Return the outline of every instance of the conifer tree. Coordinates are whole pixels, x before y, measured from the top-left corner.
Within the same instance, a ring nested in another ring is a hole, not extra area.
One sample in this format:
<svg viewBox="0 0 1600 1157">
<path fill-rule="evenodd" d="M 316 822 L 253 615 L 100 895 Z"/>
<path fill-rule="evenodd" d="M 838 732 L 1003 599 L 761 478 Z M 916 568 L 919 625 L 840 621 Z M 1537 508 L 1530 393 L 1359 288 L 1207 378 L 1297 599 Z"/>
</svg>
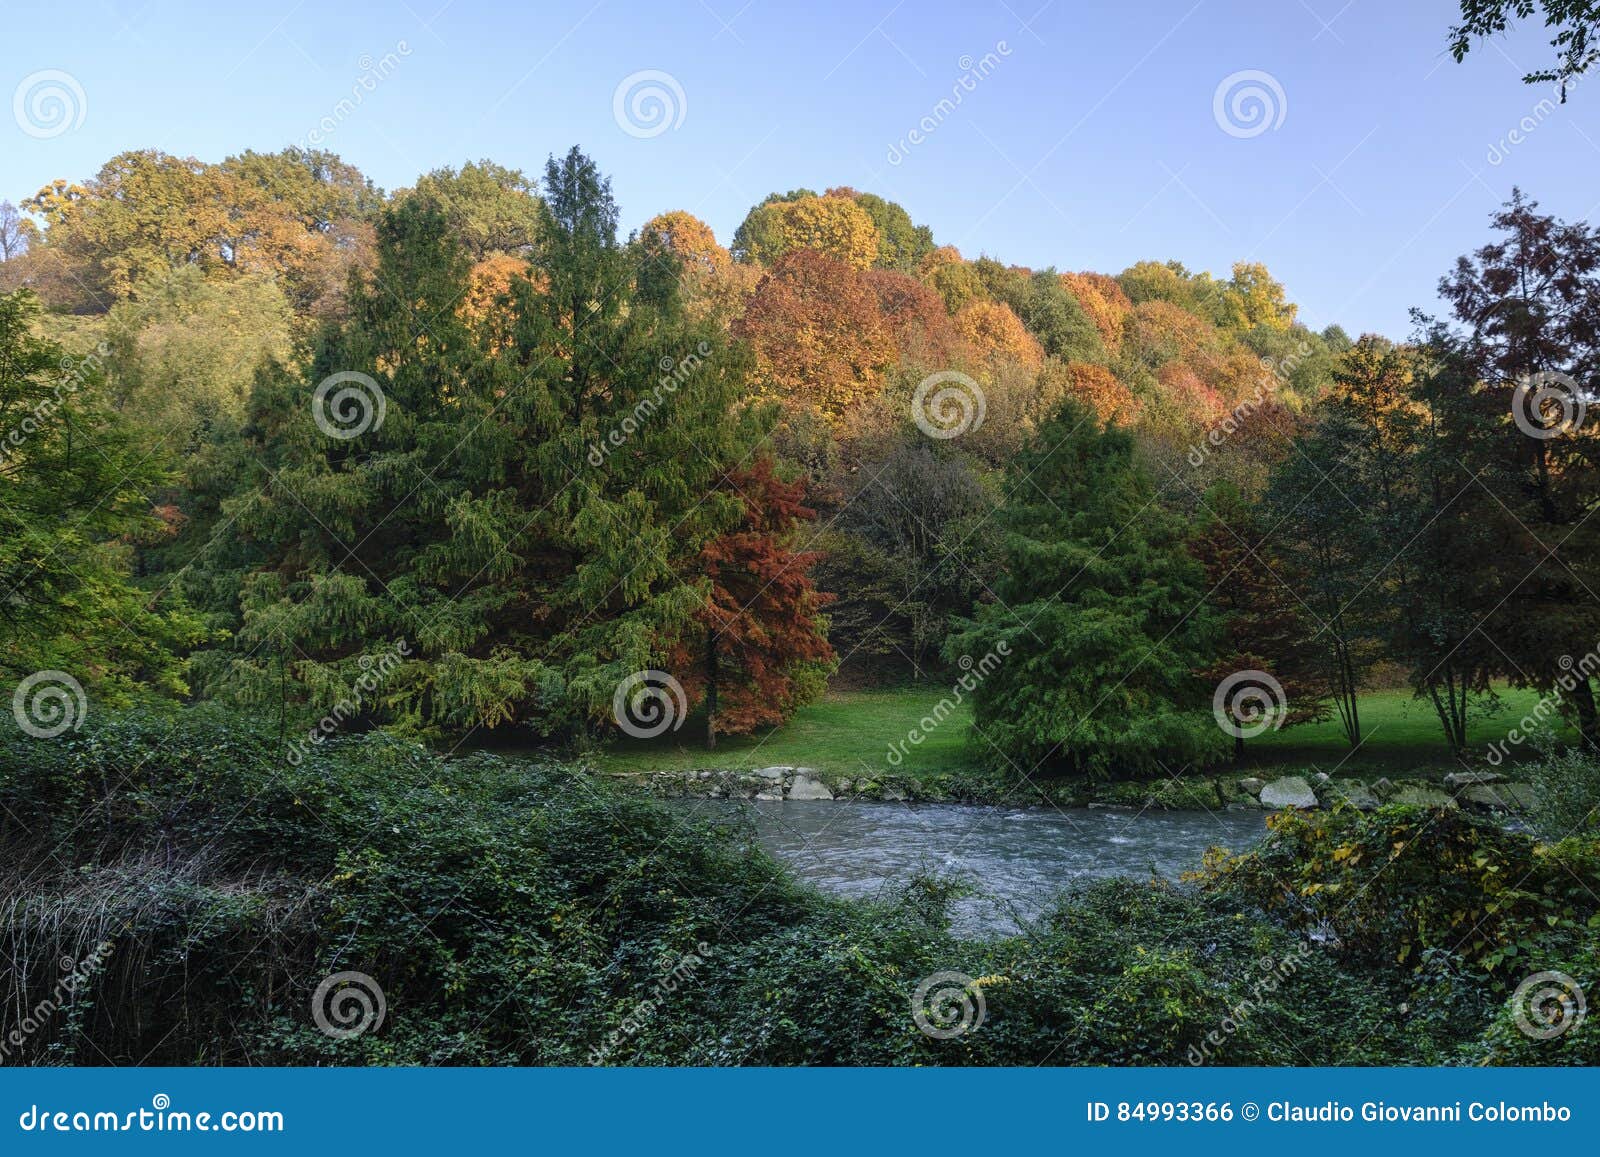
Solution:
<svg viewBox="0 0 1600 1157">
<path fill-rule="evenodd" d="M 1003 513 L 1006 567 L 993 603 L 985 604 L 947 643 L 946 658 L 993 668 L 975 690 L 975 722 L 985 750 L 1003 753 L 1026 771 L 1038 766 L 1102 776 L 1117 772 L 1151 773 L 1212 762 L 1225 754 L 1229 743 L 1210 712 L 1211 687 L 1195 673 L 1215 660 L 1215 624 L 1204 602 L 1203 570 L 1186 549 L 1182 523 L 1161 504 L 1136 457 L 1133 437 L 1118 427 L 1102 428 L 1082 404 L 1069 399 L 1042 427 L 1015 464 Z M 981 657 L 1004 656 L 996 666 Z"/>
<path fill-rule="evenodd" d="M 469 287 L 470 261 L 439 210 L 420 197 L 402 200 L 380 222 L 376 275 L 351 289 L 351 323 L 327 335 L 304 379 L 283 378 L 258 392 L 254 425 L 266 470 L 261 497 L 238 507 L 240 527 L 275 561 L 245 583 L 243 625 L 226 674 L 247 698 L 270 703 L 279 690 L 277 658 L 306 708 L 350 690 L 377 653 L 406 641 L 413 651 L 362 708 L 417 728 L 454 730 L 524 721 L 543 733 L 564 733 L 604 723 L 621 679 L 657 665 L 706 603 L 697 561 L 705 544 L 737 523 L 743 506 L 721 483 L 761 435 L 760 416 L 743 405 L 744 362 L 716 325 L 686 316 L 665 254 L 619 243 L 609 184 L 577 149 L 546 168 L 536 258 L 501 300 L 497 318 L 468 321 L 455 307 Z M 363 374 L 349 428 L 327 432 L 317 423 L 318 386 L 342 372 Z"/>
</svg>

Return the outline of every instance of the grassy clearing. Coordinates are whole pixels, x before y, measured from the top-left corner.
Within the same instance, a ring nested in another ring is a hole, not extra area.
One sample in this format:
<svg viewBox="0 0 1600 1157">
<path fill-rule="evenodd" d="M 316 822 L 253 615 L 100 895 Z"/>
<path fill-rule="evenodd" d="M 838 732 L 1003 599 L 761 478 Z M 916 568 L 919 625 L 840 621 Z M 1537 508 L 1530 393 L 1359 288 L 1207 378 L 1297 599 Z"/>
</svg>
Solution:
<svg viewBox="0 0 1600 1157">
<path fill-rule="evenodd" d="M 1431 702 L 1413 698 L 1409 690 L 1391 690 L 1364 694 L 1359 705 L 1363 737 L 1362 746 L 1353 753 L 1337 718 L 1318 724 L 1307 724 L 1271 733 L 1246 742 L 1246 764 L 1263 768 L 1314 765 L 1329 772 L 1342 761 L 1341 772 L 1446 769 L 1456 766 L 1445 744 L 1440 723 Z M 1471 720 L 1468 730 L 1469 749 L 1480 756 L 1492 742 L 1501 741 L 1539 701 L 1539 694 L 1530 690 L 1501 688 L 1494 704 L 1485 702 Z M 1533 754 L 1526 745 L 1510 754 L 1512 759 Z"/>
<path fill-rule="evenodd" d="M 724 740 L 713 753 L 695 742 L 694 720 L 672 736 L 652 741 L 625 741 L 611 747 L 596 759 L 602 771 L 626 773 L 799 764 L 843 775 L 890 771 L 886 753 L 949 693 L 942 685 L 879 690 L 834 691 L 798 712 L 787 725 L 753 737 Z M 1244 766 L 1258 770 L 1315 768 L 1349 774 L 1365 772 L 1440 771 L 1453 767 L 1431 704 L 1411 698 L 1409 690 L 1375 691 L 1363 697 L 1360 707 L 1366 740 L 1353 754 L 1337 720 L 1299 726 L 1248 741 Z M 903 761 L 895 770 L 914 775 L 971 768 L 980 762 L 968 706 L 962 703 L 917 746 L 906 745 Z M 1468 736 L 1476 751 L 1503 737 L 1539 699 L 1531 691 L 1501 690 L 1497 710 L 1475 717 Z"/>
<path fill-rule="evenodd" d="M 801 765 L 841 774 L 886 771 L 890 744 L 905 741 L 908 732 L 948 694 L 948 688 L 931 683 L 926 686 L 885 690 L 830 691 L 821 699 L 801 709 L 787 725 L 755 736 L 723 739 L 712 753 L 696 742 L 695 721 L 691 720 L 682 731 L 655 741 L 620 741 L 598 759 L 601 770 L 616 772 L 680 771 L 701 768 L 750 768 L 775 765 Z M 917 746 L 908 745 L 899 770 L 912 775 L 975 766 L 977 753 L 969 745 L 971 714 L 967 704 L 961 704 Z"/>
</svg>

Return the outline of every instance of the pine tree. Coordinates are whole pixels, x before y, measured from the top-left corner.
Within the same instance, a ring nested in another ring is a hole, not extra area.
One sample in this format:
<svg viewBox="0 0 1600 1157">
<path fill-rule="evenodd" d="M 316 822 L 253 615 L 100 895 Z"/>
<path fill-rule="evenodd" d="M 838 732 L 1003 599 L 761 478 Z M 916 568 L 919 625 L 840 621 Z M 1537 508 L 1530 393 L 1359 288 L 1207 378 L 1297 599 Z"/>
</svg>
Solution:
<svg viewBox="0 0 1600 1157">
<path fill-rule="evenodd" d="M 1038 766 L 1096 774 L 1152 772 L 1212 762 L 1227 752 L 1227 741 L 1210 712 L 1211 687 L 1195 673 L 1215 661 L 1215 625 L 1205 605 L 1202 568 L 1186 550 L 1182 523 L 1163 507 L 1136 457 L 1133 437 L 1115 426 L 1104 430 L 1081 404 L 1070 400 L 1048 419 L 1014 465 L 1004 512 L 1006 569 L 994 602 L 983 606 L 947 643 L 946 658 L 990 669 L 975 690 L 975 725 L 987 750 L 1002 752 L 1026 771 Z"/>
<path fill-rule="evenodd" d="M 262 496 L 239 500 L 239 526 L 273 562 L 246 582 L 237 651 L 225 662 L 225 677 L 247 698 L 271 703 L 283 680 L 309 710 L 349 691 L 378 653 L 406 640 L 414 651 L 362 708 L 417 728 L 457 731 L 523 721 L 543 733 L 568 733 L 606 722 L 618 682 L 633 672 L 656 667 L 706 603 L 696 563 L 704 546 L 739 522 L 743 504 L 720 483 L 761 436 L 761 416 L 743 406 L 745 363 L 715 324 L 686 317 L 665 254 L 619 243 L 609 183 L 575 150 L 546 168 L 536 256 L 490 318 L 465 318 L 456 306 L 470 288 L 470 260 L 441 213 L 421 197 L 391 207 L 379 227 L 376 275 L 352 288 L 350 324 L 326 335 L 308 375 L 277 380 L 258 391 L 253 424 L 266 473 Z M 367 375 L 366 425 L 354 438 L 329 435 L 312 420 L 317 386 L 340 371 Z"/>
</svg>

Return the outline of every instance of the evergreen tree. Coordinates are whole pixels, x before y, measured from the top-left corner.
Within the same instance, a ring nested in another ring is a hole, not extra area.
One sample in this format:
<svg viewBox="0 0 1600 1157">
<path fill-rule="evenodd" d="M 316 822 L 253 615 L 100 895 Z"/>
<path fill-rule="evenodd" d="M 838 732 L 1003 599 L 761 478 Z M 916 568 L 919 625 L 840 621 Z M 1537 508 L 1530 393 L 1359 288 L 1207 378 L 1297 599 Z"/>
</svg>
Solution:
<svg viewBox="0 0 1600 1157">
<path fill-rule="evenodd" d="M 362 709 L 418 727 L 457 730 L 523 720 L 544 733 L 568 732 L 604 722 L 621 679 L 657 665 L 706 604 L 701 549 L 740 520 L 742 503 L 718 483 L 752 448 L 761 431 L 757 416 L 741 406 L 745 365 L 716 326 L 687 318 L 662 255 L 619 244 L 609 185 L 577 149 L 546 166 L 536 258 L 487 325 L 467 321 L 456 308 L 468 286 L 469 260 L 448 220 L 425 198 L 406 198 L 387 213 L 379 228 L 377 271 L 351 291 L 351 322 L 325 338 L 305 379 L 285 377 L 258 392 L 254 425 L 266 474 L 262 498 L 239 505 L 239 525 L 275 563 L 251 576 L 243 594 L 244 622 L 225 676 L 245 697 L 270 704 L 286 684 L 310 708 L 350 691 L 378 653 L 407 640 L 413 651 Z M 313 420 L 318 384 L 349 371 L 365 375 L 377 388 L 360 387 L 354 437 L 329 435 Z"/>
<path fill-rule="evenodd" d="M 1215 661 L 1215 623 L 1204 604 L 1203 569 L 1186 550 L 1182 523 L 1162 506 L 1136 457 L 1133 437 L 1116 426 L 1104 430 L 1081 404 L 1070 400 L 1050 417 L 1015 463 L 1004 510 L 1006 568 L 993 603 L 984 605 L 948 642 L 945 657 L 993 668 L 975 690 L 975 723 L 988 750 L 1002 752 L 1028 770 L 1038 765 L 1093 774 L 1144 773 L 1212 762 L 1227 751 L 1227 740 L 1210 713 L 1211 686 L 1195 673 Z M 1003 656 L 997 665 L 981 656 Z"/>
</svg>

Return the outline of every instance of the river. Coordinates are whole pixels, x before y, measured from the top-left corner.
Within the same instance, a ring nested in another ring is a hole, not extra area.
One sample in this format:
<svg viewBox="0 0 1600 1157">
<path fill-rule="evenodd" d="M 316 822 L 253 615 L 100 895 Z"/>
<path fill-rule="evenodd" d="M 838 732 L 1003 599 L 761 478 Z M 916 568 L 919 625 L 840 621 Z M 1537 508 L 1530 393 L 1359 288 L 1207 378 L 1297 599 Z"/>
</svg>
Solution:
<svg viewBox="0 0 1600 1157">
<path fill-rule="evenodd" d="M 1170 878 L 1198 866 L 1207 847 L 1220 846 L 1236 851 L 1252 845 L 1264 832 L 1264 812 L 1181 812 L 983 807 L 949 804 L 805 801 L 757 802 L 697 800 L 680 802 L 705 819 L 729 821 L 750 818 L 764 847 L 817 887 L 845 896 L 872 897 L 920 872 L 963 875 L 979 892 L 954 904 L 953 930 L 972 938 L 1008 934 L 1044 909 L 1058 890 L 1082 880 L 1116 876 L 1147 878 L 1153 871 Z"/>
</svg>

